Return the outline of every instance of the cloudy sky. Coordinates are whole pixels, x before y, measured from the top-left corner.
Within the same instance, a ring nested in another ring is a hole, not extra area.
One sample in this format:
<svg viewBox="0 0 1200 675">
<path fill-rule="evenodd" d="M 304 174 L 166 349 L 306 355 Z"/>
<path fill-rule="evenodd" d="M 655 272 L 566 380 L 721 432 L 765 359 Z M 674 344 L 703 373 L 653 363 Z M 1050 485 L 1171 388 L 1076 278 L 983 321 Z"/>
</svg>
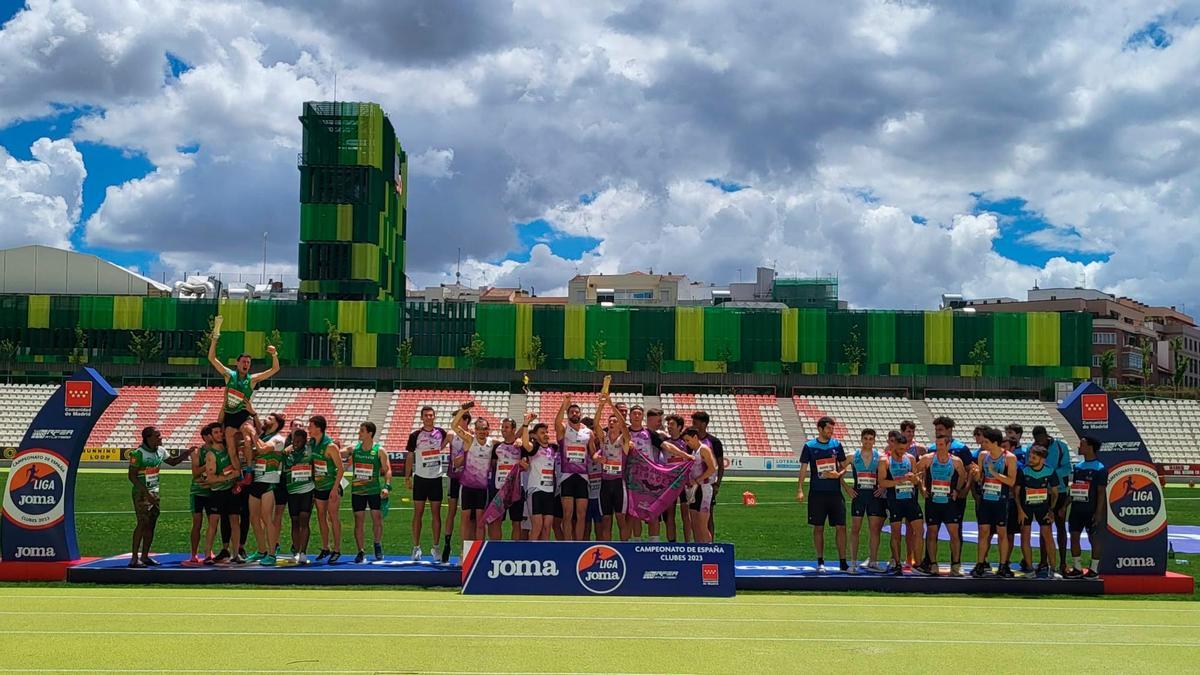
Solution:
<svg viewBox="0 0 1200 675">
<path fill-rule="evenodd" d="M 576 271 L 668 270 L 719 284 L 750 277 L 757 265 L 773 265 L 784 274 L 837 273 L 844 297 L 857 307 L 934 307 L 941 292 L 1022 297 L 1029 286 L 1087 284 L 1156 303 L 1200 305 L 1200 2 L 1112 2 L 694 0 L 678 3 L 640 1 L 360 0 L 290 2 L 0 1 L 0 246 L 42 243 L 92 252 L 158 277 L 200 271 L 259 273 L 266 231 L 270 274 L 295 276 L 301 106 L 304 101 L 334 98 L 345 100 L 376 100 L 385 107 L 411 160 L 408 272 L 411 286 L 452 280 L 459 248 L 466 283 L 532 286 L 540 295 L 559 291 Z"/>
</svg>

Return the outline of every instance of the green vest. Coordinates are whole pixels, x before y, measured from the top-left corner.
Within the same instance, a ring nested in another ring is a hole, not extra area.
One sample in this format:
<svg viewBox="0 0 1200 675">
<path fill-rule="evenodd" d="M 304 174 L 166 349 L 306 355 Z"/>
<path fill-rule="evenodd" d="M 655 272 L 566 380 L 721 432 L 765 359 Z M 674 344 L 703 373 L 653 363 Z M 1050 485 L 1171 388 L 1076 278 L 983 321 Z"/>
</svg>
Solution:
<svg viewBox="0 0 1200 675">
<path fill-rule="evenodd" d="M 288 494 L 304 494 L 314 490 L 312 453 L 309 448 L 306 446 L 299 450 L 285 451 L 283 459 L 284 477 Z"/>
<path fill-rule="evenodd" d="M 224 395 L 224 413 L 235 413 L 246 409 L 246 404 L 251 398 L 253 391 L 251 380 L 252 376 L 248 373 L 242 378 L 236 370 L 230 369 Z"/>
<path fill-rule="evenodd" d="M 157 494 L 159 490 L 159 472 L 162 462 L 162 458 L 158 453 L 142 446 L 141 446 L 130 454 L 130 465 L 137 469 L 137 481 L 151 493 Z M 138 490 L 136 485 L 132 487 L 133 494 L 137 494 Z"/>
<path fill-rule="evenodd" d="M 334 489 L 340 478 L 337 474 L 335 464 L 326 456 L 326 451 L 331 443 L 329 435 L 324 435 L 319 444 L 310 439 L 307 444 L 308 449 L 311 453 L 315 480 L 317 489 L 322 491 Z"/>
<path fill-rule="evenodd" d="M 203 468 L 199 475 L 193 475 L 190 487 L 190 494 L 196 496 L 207 496 L 211 494 L 211 489 L 206 485 L 201 483 L 201 479 L 205 477 Z M 192 458 L 192 463 L 204 466 L 207 454 L 211 449 L 207 446 L 201 446 Z"/>
<path fill-rule="evenodd" d="M 382 489 L 381 472 L 383 457 L 381 446 L 377 443 L 368 449 L 363 449 L 361 441 L 354 446 L 352 457 L 353 474 L 352 495 L 379 495 Z"/>
<path fill-rule="evenodd" d="M 229 454 L 224 448 L 213 448 L 209 450 L 215 458 L 216 476 L 223 476 L 231 466 Z M 210 489 L 214 492 L 220 492 L 232 490 L 234 483 L 234 478 L 231 478 L 211 485 Z"/>
<path fill-rule="evenodd" d="M 254 481 L 259 483 L 272 484 L 278 484 L 281 479 L 282 453 L 275 448 L 274 444 L 270 444 L 270 450 L 260 451 L 255 455 L 254 472 Z M 277 434 L 272 434 L 260 440 L 265 441 L 272 438 Z"/>
</svg>

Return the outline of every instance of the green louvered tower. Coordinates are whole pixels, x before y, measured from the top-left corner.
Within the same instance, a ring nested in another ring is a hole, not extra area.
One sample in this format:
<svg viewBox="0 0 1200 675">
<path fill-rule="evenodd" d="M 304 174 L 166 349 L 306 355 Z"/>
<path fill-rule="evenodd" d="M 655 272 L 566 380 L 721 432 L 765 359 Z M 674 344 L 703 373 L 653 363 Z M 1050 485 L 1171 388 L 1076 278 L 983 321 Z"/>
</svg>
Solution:
<svg viewBox="0 0 1200 675">
<path fill-rule="evenodd" d="M 303 151 L 299 158 L 301 215 L 299 258 L 300 295 L 305 299 L 336 300 L 405 300 L 405 258 L 407 161 L 392 125 L 378 104 L 359 102 L 306 102 L 300 120 L 303 127 Z"/>
</svg>

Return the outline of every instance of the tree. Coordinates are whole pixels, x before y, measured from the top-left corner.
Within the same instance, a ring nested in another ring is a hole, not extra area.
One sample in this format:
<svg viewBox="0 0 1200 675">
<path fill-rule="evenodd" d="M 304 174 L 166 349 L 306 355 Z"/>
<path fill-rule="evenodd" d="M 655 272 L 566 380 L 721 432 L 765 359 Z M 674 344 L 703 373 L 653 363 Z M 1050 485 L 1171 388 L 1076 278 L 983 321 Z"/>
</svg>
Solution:
<svg viewBox="0 0 1200 675">
<path fill-rule="evenodd" d="M 649 370 L 655 373 L 656 383 L 661 388 L 661 375 L 665 360 L 665 349 L 662 341 L 654 341 L 649 344 L 647 351 L 647 366 Z"/>
<path fill-rule="evenodd" d="M 603 363 L 606 359 L 606 351 L 607 343 L 604 337 L 603 331 L 601 331 L 591 345 L 591 357 L 588 362 L 593 371 L 599 372 Z"/>
<path fill-rule="evenodd" d="M 396 350 L 399 367 L 402 369 L 410 368 L 412 360 L 414 348 L 414 343 L 412 338 L 407 338 L 400 343 Z"/>
<path fill-rule="evenodd" d="M 340 369 L 345 365 L 345 336 L 341 333 L 336 325 L 326 319 L 327 338 L 329 349 L 329 355 L 334 367 Z"/>
<path fill-rule="evenodd" d="M 162 352 L 161 341 L 159 335 L 150 331 L 131 331 L 130 344 L 130 351 L 138 361 L 139 367 L 139 379 L 144 381 L 144 364 L 158 361 Z"/>
<path fill-rule="evenodd" d="M 858 327 L 854 325 L 851 329 L 849 337 L 847 341 L 843 346 L 843 356 L 851 375 L 858 375 L 862 365 L 865 361 L 866 357 L 866 351 L 863 346 Z"/>
<path fill-rule="evenodd" d="M 18 355 L 21 349 L 20 342 L 9 339 L 0 340 L 0 365 L 4 366 L 7 381 L 11 382 L 11 374 Z"/>
<path fill-rule="evenodd" d="M 281 350 L 283 345 L 282 346 L 283 339 L 279 329 L 273 329 L 267 338 L 267 344 L 276 347 L 277 351 Z"/>
<path fill-rule="evenodd" d="M 535 335 L 531 337 L 529 348 L 524 356 L 532 370 L 540 370 L 544 366 L 547 359 L 543 346 L 541 336 Z"/>
<path fill-rule="evenodd" d="M 470 385 L 473 389 L 473 383 L 474 371 L 482 362 L 485 357 L 486 349 L 485 343 L 479 333 L 474 333 L 470 343 L 462 349 L 462 353 L 468 359 Z"/>
<path fill-rule="evenodd" d="M 729 343 L 722 343 L 718 350 L 717 359 L 722 376 L 722 381 L 723 387 L 728 385 L 728 375 L 730 363 L 733 361 L 734 355 L 733 349 Z"/>
<path fill-rule="evenodd" d="M 982 336 L 974 344 L 968 355 L 968 360 L 974 367 L 976 377 L 982 377 L 983 371 L 983 366 L 990 360 L 990 354 L 988 350 L 988 338 Z"/>
<path fill-rule="evenodd" d="M 88 340 L 86 332 L 77 324 L 74 330 L 74 345 L 68 357 L 68 363 L 75 365 L 80 365 L 87 362 L 87 348 Z"/>
<path fill-rule="evenodd" d="M 1110 377 L 1115 367 L 1117 354 L 1115 349 L 1110 349 L 1101 354 L 1099 364 L 1103 386 L 1108 387 L 1109 383 Z"/>
<path fill-rule="evenodd" d="M 1155 341 L 1148 338 L 1143 338 L 1140 348 L 1142 359 L 1141 371 L 1143 388 L 1149 390 L 1152 385 L 1151 378 L 1153 373 L 1154 363 L 1154 353 Z"/>
<path fill-rule="evenodd" d="M 1174 359 L 1172 377 L 1172 384 L 1176 391 L 1178 393 L 1183 384 L 1190 362 L 1190 358 L 1183 353 L 1183 341 L 1182 337 L 1174 337 L 1170 342 Z"/>
</svg>

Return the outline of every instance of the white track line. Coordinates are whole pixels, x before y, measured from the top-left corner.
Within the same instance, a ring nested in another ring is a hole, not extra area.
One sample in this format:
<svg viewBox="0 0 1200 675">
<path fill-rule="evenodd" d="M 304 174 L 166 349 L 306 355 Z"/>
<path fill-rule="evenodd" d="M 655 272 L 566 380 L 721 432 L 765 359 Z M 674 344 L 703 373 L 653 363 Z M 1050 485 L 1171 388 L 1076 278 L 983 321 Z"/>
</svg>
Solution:
<svg viewBox="0 0 1200 675">
<path fill-rule="evenodd" d="M 878 602 L 881 598 L 863 596 L 863 602 L 754 602 L 719 599 L 708 601 L 681 600 L 675 601 L 643 598 L 613 599 L 594 598 L 584 599 L 547 599 L 464 596 L 448 589 L 444 592 L 434 591 L 439 597 L 426 599 L 406 597 L 402 600 L 406 603 L 436 603 L 443 606 L 446 602 L 489 605 L 526 604 L 580 605 L 614 604 L 658 605 L 665 606 L 794 607 L 831 608 L 844 607 L 874 610 L 893 608 L 931 609 L 963 609 L 1029 611 L 1032 604 L 1010 605 L 981 605 Z M 373 602 L 392 603 L 398 602 L 396 597 L 356 597 L 366 595 L 366 591 L 345 591 L 339 596 L 314 596 L 315 593 L 330 593 L 326 588 L 303 592 L 310 597 L 215 595 L 176 596 L 170 595 L 127 595 L 114 588 L 114 593 L 107 595 L 94 595 L 0 594 L 0 598 L 50 600 L 68 600 L 85 599 L 146 601 L 161 600 L 243 601 L 333 602 L 352 600 L 357 603 Z M 1041 610 L 1136 612 L 1200 613 L 1200 605 L 1192 609 L 1153 607 L 1118 607 L 1067 605 L 1051 606 L 1036 604 L 1036 608 Z M 1189 604 L 1182 601 L 1145 601 L 1166 604 Z M 392 591 L 401 594 L 419 594 L 421 591 Z M 1094 600 L 1094 602 L 1121 602 L 1117 601 Z"/>
<path fill-rule="evenodd" d="M 575 614 L 544 616 L 517 615 L 505 616 L 492 614 L 478 615 L 456 614 L 385 614 L 373 613 L 368 616 L 362 613 L 344 614 L 321 612 L 320 616 L 324 618 L 371 620 L 393 618 L 438 620 L 489 620 L 558 621 L 563 619 L 595 621 L 667 622 L 686 623 L 711 623 L 714 618 L 599 616 L 582 616 Z M 56 617 L 95 616 L 178 616 L 195 617 L 196 612 L 169 612 L 147 611 L 124 612 L 110 611 L 81 612 L 69 611 L 0 611 L 0 616 L 52 616 Z M 721 616 L 718 622 L 723 623 L 870 624 L 894 625 L 897 620 L 813 618 L 738 618 Z M 1116 628 L 1195 629 L 1199 624 L 1157 624 L 1135 623 L 1130 624 L 1100 623 L 1022 622 L 1021 626 L 1056 628 Z M 279 613 L 244 613 L 204 612 L 204 617 L 221 618 L 276 618 Z M 963 620 L 929 620 L 905 617 L 905 624 L 930 625 L 963 625 Z M 1012 621 L 982 621 L 970 620 L 971 626 L 1012 626 Z"/>
<path fill-rule="evenodd" d="M 372 631 L 368 633 L 332 632 L 289 632 L 283 635 L 278 631 L 189 631 L 188 636 L 232 637 L 243 636 L 251 637 L 344 638 L 375 640 L 381 637 L 404 639 L 431 639 L 444 640 L 449 638 L 495 640 L 496 633 L 416 633 Z M 748 641 L 769 642 L 876 644 L 913 644 L 912 638 L 849 638 L 835 637 L 701 636 L 616 635 L 604 635 L 602 640 L 633 641 L 738 642 Z M 56 636 L 69 635 L 147 636 L 179 638 L 179 631 L 106 631 L 84 630 L 77 631 L 55 630 L 52 634 Z M 1107 642 L 1102 644 L 1092 644 L 1093 647 L 1173 647 L 1200 650 L 1200 643 L 1162 642 Z M 597 634 L 560 634 L 522 635 L 523 638 L 541 640 L 583 640 L 598 639 Z M 1079 641 L 1031 640 L 1023 641 L 1005 639 L 1004 645 L 1041 646 L 1079 646 Z M 930 638 L 921 638 L 922 643 L 953 645 L 995 645 L 997 640 L 961 640 Z M 45 630 L 0 630 L 0 635 L 47 635 Z"/>
</svg>

